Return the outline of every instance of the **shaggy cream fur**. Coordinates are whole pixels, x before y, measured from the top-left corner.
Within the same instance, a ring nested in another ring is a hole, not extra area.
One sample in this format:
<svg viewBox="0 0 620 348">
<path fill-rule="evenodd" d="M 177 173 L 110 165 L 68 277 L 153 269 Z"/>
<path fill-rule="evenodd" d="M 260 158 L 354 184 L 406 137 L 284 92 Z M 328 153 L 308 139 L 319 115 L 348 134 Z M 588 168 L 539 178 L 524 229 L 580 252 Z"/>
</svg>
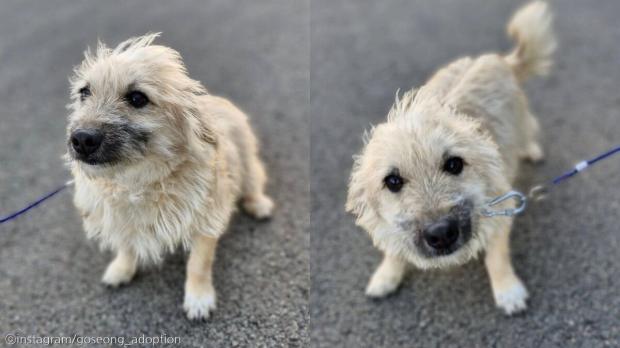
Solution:
<svg viewBox="0 0 620 348">
<path fill-rule="evenodd" d="M 100 150 L 102 158 L 113 152 L 114 162 L 90 164 L 79 160 L 69 144 L 67 159 L 75 179 L 75 204 L 81 213 L 87 235 L 100 241 L 103 247 L 117 251 L 117 258 L 110 264 L 103 278 L 104 283 L 114 286 L 130 281 L 140 263 L 160 262 L 165 254 L 180 246 L 191 250 L 185 308 L 190 318 L 206 318 L 215 306 L 215 295 L 210 275 L 217 239 L 224 233 L 239 199 L 248 212 L 258 218 L 270 217 L 273 206 L 271 199 L 264 194 L 266 174 L 258 155 L 258 144 L 244 113 L 227 100 L 209 94 L 201 84 L 188 76 L 179 53 L 170 48 L 152 44 L 158 33 L 127 40 L 112 50 L 100 42 L 95 53 L 87 51 L 84 60 L 71 79 L 72 91 L 68 131 L 69 136 L 79 129 L 106 129 Z M 138 90 L 150 100 L 146 106 L 138 108 L 128 104 L 126 93 Z"/>
<path fill-rule="evenodd" d="M 357 217 L 357 223 L 369 233 L 377 247 L 385 253 L 384 261 L 372 277 L 367 289 L 369 296 L 383 296 L 397 289 L 409 262 L 421 268 L 436 268 L 462 264 L 486 250 L 486 263 L 497 304 L 508 314 L 524 309 L 527 292 L 512 269 L 508 244 L 512 218 L 486 218 L 480 215 L 480 208 L 491 199 L 508 191 L 517 175 L 519 159 L 541 160 L 543 154 L 537 140 L 539 129 L 538 122 L 530 112 L 520 83 L 528 77 L 547 73 L 551 65 L 551 56 L 556 46 L 551 29 L 551 16 L 545 3 L 535 1 L 517 12 L 508 25 L 508 31 L 516 41 L 516 47 L 509 55 L 486 54 L 476 58 L 461 58 L 441 69 L 420 89 L 409 91 L 396 101 L 385 122 L 373 128 L 366 138 L 366 144 L 361 154 L 355 157 L 346 208 Z M 430 257 L 420 251 L 421 231 L 424 226 L 449 213 L 450 209 L 466 201 L 471 205 L 471 239 L 451 254 Z M 442 164 L 449 155 L 464 158 L 465 167 L 458 176 L 442 173 Z M 385 188 L 384 179 L 395 169 L 404 180 L 403 189 L 396 193 Z"/>
</svg>

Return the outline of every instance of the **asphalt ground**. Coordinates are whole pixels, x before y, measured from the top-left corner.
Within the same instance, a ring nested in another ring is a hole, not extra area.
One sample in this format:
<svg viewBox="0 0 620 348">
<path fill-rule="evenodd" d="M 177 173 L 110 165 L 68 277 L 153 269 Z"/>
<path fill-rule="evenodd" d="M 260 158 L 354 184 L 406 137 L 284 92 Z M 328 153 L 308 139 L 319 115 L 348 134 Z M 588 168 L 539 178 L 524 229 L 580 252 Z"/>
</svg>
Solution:
<svg viewBox="0 0 620 348">
<path fill-rule="evenodd" d="M 620 271 L 618 218 L 620 207 L 620 157 L 610 159 L 563 184 L 546 202 L 533 206 L 516 221 L 512 236 L 513 265 L 530 290 L 529 311 L 509 319 L 494 307 L 490 286 L 481 259 L 452 270 L 428 272 L 414 271 L 407 277 L 398 294 L 375 302 L 363 296 L 368 279 L 382 258 L 365 232 L 355 226 L 353 217 L 343 211 L 353 155 L 361 149 L 363 131 L 384 120 L 398 88 L 403 91 L 422 84 L 437 68 L 460 56 L 500 50 L 507 51 L 512 45 L 503 31 L 510 15 L 523 1 L 442 0 L 436 1 L 391 0 L 377 1 L 313 0 L 311 7 L 311 264 L 311 344 L 319 347 L 620 347 Z M 553 2 L 559 46 L 555 68 L 549 79 L 535 79 L 525 84 L 532 110 L 539 117 L 543 130 L 542 143 L 548 157 L 540 166 L 525 165 L 516 187 L 522 190 L 567 170 L 576 162 L 620 144 L 620 45 L 620 26 L 618 22 L 620 2 L 610 0 L 593 2 L 565 0 Z"/>
<path fill-rule="evenodd" d="M 181 308 L 186 257 L 181 251 L 169 257 L 163 265 L 142 270 L 130 285 L 112 291 L 100 284 L 100 278 L 112 254 L 100 252 L 95 243 L 86 239 L 69 192 L 64 192 L 18 219 L 0 226 L 0 333 L 43 336 L 124 337 L 129 341 L 132 337 L 179 337 L 183 347 L 265 346 L 304 346 L 308 339 L 309 176 L 308 95 L 309 48 L 309 1 L 231 1 L 227 0 L 199 1 L 60 1 L 11 0 L 0 2 L 0 215 L 10 212 L 67 180 L 69 175 L 60 158 L 65 148 L 65 131 L 68 97 L 68 78 L 73 66 L 79 63 L 86 47 L 96 45 L 98 38 L 112 46 L 129 37 L 151 32 L 163 32 L 158 42 L 173 47 L 182 54 L 192 77 L 203 82 L 211 93 L 228 97 L 249 114 L 262 145 L 261 152 L 270 176 L 268 191 L 278 206 L 273 220 L 260 224 L 241 214 L 235 217 L 217 252 L 214 274 L 219 308 L 206 323 L 187 321 Z"/>
</svg>

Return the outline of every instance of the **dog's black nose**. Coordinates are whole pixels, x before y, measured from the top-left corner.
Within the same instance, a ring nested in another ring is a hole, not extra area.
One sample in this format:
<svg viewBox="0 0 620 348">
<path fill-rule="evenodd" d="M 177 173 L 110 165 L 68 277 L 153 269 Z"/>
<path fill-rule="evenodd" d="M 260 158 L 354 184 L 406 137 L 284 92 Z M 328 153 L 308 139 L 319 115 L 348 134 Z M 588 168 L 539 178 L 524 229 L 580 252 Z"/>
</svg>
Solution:
<svg viewBox="0 0 620 348">
<path fill-rule="evenodd" d="M 459 234 L 459 225 L 457 219 L 442 219 L 430 225 L 423 230 L 423 236 L 427 244 L 431 247 L 437 250 L 444 250 L 448 249 L 457 241 Z"/>
<path fill-rule="evenodd" d="M 103 134 L 101 131 L 94 129 L 82 129 L 76 131 L 72 133 L 70 138 L 71 144 L 74 150 L 79 154 L 85 156 L 89 155 L 95 152 L 100 146 L 103 140 Z"/>
</svg>

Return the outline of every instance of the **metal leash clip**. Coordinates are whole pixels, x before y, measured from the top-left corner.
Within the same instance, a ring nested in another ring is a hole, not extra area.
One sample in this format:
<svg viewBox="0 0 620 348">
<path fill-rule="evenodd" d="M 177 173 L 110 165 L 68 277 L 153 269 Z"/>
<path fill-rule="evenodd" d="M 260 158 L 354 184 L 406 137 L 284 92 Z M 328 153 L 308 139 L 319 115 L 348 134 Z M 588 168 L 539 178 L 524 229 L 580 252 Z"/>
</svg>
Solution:
<svg viewBox="0 0 620 348">
<path fill-rule="evenodd" d="M 508 216 L 508 217 L 517 215 L 523 212 L 527 205 L 527 197 L 523 193 L 516 191 L 509 191 L 509 192 L 492 200 L 482 209 L 481 214 L 486 217 L 503 216 Z M 508 199 L 515 199 L 517 202 L 517 207 L 503 210 L 494 210 L 488 209 Z"/>
</svg>

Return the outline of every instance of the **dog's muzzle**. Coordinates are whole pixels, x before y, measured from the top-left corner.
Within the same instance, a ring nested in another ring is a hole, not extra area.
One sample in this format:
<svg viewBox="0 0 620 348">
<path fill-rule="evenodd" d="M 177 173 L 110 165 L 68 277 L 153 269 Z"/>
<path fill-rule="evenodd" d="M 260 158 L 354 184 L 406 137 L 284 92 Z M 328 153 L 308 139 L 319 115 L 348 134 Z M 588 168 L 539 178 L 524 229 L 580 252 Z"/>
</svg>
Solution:
<svg viewBox="0 0 620 348">
<path fill-rule="evenodd" d="M 472 229 L 471 208 L 472 204 L 468 201 L 464 201 L 451 209 L 449 213 L 430 223 L 423 227 L 421 231 L 421 238 L 419 238 L 421 251 L 427 256 L 432 257 L 452 254 L 468 242 L 471 239 Z"/>
<path fill-rule="evenodd" d="M 96 127 L 82 128 L 75 129 L 70 133 L 68 143 L 69 151 L 73 158 L 84 163 L 91 165 L 105 164 L 110 165 L 144 153 L 146 149 L 146 145 L 149 138 L 149 133 L 142 129 L 127 123 L 105 123 Z"/>
</svg>

